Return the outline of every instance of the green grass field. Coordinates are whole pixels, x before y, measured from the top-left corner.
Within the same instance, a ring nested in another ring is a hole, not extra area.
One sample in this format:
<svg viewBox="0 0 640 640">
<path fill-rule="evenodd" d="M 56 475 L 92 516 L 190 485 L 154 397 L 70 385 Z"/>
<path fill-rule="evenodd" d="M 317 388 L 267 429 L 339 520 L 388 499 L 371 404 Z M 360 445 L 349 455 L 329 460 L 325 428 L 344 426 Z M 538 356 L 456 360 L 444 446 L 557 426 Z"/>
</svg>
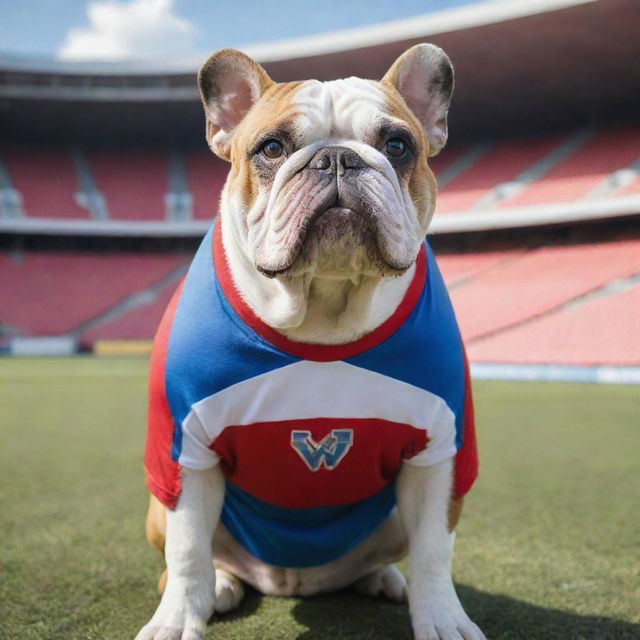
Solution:
<svg viewBox="0 0 640 640">
<path fill-rule="evenodd" d="M 469 497 L 458 534 L 454 576 L 465 608 L 492 640 L 518 638 L 549 640 L 640 638 L 640 525 L 639 493 L 640 391 L 638 387 L 482 382 L 475 385 L 482 475 Z M 0 360 L 0 639 L 5 640 L 130 640 L 156 607 L 155 583 L 163 563 L 144 540 L 143 524 L 147 498 L 141 466 L 145 419 L 146 362 L 142 360 L 81 358 L 65 360 Z M 268 598 L 251 592 L 238 612 L 212 623 L 207 638 L 222 640 L 411 639 L 407 607 L 363 598 L 347 593 L 305 600 Z"/>
</svg>

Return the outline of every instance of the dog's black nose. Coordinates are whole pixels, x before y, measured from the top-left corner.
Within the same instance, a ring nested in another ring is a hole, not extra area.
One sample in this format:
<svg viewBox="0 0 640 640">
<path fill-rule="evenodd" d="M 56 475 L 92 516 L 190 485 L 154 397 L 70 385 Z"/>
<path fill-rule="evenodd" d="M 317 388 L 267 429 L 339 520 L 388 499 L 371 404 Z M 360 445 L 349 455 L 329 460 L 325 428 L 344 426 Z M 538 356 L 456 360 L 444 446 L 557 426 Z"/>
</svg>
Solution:
<svg viewBox="0 0 640 640">
<path fill-rule="evenodd" d="M 358 154 L 350 149 L 340 146 L 333 146 L 320 149 L 311 160 L 307 166 L 311 169 L 329 172 L 338 172 L 341 170 L 353 169 L 355 170 L 363 168 L 367 165 Z"/>
</svg>

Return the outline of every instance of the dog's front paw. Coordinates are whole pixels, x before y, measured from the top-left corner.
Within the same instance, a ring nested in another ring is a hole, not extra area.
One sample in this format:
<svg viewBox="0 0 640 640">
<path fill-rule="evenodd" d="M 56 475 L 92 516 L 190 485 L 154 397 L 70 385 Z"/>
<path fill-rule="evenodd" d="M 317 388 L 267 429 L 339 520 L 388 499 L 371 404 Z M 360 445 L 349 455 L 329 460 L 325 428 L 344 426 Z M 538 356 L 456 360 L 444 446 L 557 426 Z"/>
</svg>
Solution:
<svg viewBox="0 0 640 640">
<path fill-rule="evenodd" d="M 213 588 L 202 588 L 202 584 L 195 588 L 172 589 L 168 586 L 155 613 L 151 619 L 138 633 L 135 640 L 204 640 L 207 623 L 213 612 L 214 606 Z M 193 595 L 187 597 L 187 592 Z M 195 598 L 193 594 L 198 594 Z"/>
<path fill-rule="evenodd" d="M 244 596 L 244 588 L 241 581 L 233 575 L 221 569 L 216 569 L 215 598 L 215 605 L 214 603 L 215 612 L 221 614 L 226 613 L 238 607 Z"/>
<path fill-rule="evenodd" d="M 138 633 L 135 640 L 204 640 L 207 621 L 176 613 L 162 612 L 159 607 L 151 620 Z"/>
<path fill-rule="evenodd" d="M 380 569 L 375 571 L 363 577 L 355 583 L 355 589 L 360 593 L 367 596 L 374 597 L 383 596 L 390 600 L 397 602 L 407 601 L 407 583 L 405 578 L 398 568 L 393 565 L 388 565 Z"/>
<path fill-rule="evenodd" d="M 411 614 L 415 640 L 486 640 L 485 636 L 478 626 L 467 616 L 454 591 L 452 586 L 451 589 L 445 589 L 423 595 L 419 604 L 412 603 Z"/>
<path fill-rule="evenodd" d="M 142 628 L 134 640 L 204 640 L 204 631 L 198 631 L 195 629 L 190 629 L 172 628 L 164 626 L 152 626 L 150 622 L 149 624 Z"/>
</svg>

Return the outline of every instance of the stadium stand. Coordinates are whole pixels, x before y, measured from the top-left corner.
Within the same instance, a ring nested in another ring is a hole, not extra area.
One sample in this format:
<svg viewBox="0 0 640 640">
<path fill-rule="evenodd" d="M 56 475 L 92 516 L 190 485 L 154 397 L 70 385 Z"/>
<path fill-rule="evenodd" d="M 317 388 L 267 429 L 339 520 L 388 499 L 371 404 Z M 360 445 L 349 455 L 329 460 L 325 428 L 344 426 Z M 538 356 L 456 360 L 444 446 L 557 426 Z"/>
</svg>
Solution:
<svg viewBox="0 0 640 640">
<path fill-rule="evenodd" d="M 640 310 L 640 239 L 606 243 L 440 256 L 439 260 L 473 362 L 559 363 L 568 364 L 640 364 L 636 320 Z M 189 256 L 143 255 L 94 256 L 77 254 L 31 253 L 18 259 L 0 253 L 0 297 L 5 335 L 76 335 L 87 348 L 99 340 L 150 339 L 178 282 L 186 270 Z"/>
<path fill-rule="evenodd" d="M 609 296 L 569 311 L 568 304 L 619 279 L 631 278 L 640 272 L 640 241 L 630 240 L 610 243 L 466 253 L 442 255 L 439 261 L 471 353 L 477 361 L 544 362 L 558 345 L 550 338 L 546 349 L 537 349 L 545 330 L 554 336 L 575 325 L 579 334 L 593 317 L 594 327 L 600 322 L 597 310 L 606 306 Z M 0 254 L 1 335 L 74 335 L 88 348 L 99 339 L 150 339 L 178 277 L 184 270 L 188 255 L 57 253 L 50 251 Z M 103 220 L 205 220 L 215 212 L 228 167 L 205 150 L 184 152 L 150 149 L 52 151 L 44 148 L 4 149 L 1 156 L 12 185 L 20 191 L 25 212 L 30 216 L 42 212 L 44 217 L 99 219 L 100 210 L 95 203 L 104 201 Z M 616 196 L 639 191 L 640 179 L 633 168 L 637 158 L 637 130 L 617 129 L 583 139 L 573 136 L 548 136 L 532 141 L 508 140 L 492 146 L 460 147 L 444 152 L 434 167 L 444 185 L 440 193 L 436 216 L 452 216 L 459 207 L 474 211 L 495 198 L 496 185 L 525 184 L 514 197 L 508 198 L 508 189 L 496 198 L 506 217 L 509 213 L 506 202 L 519 204 L 542 198 L 578 199 L 608 181 L 612 188 L 600 192 Z M 617 344 L 605 342 L 596 347 L 589 341 L 567 353 L 558 347 L 558 359 L 567 362 L 640 362 L 638 352 L 621 358 Z M 626 318 L 640 314 L 634 295 L 611 298 Z M 95 205 L 80 208 L 74 189 L 82 189 L 88 203 L 92 191 Z M 521 176 L 537 177 L 529 186 Z M 615 174 L 622 187 L 616 187 Z"/>
<path fill-rule="evenodd" d="M 51 336 L 67 334 L 96 316 L 100 316 L 129 296 L 171 276 L 177 271 L 184 271 L 185 257 L 169 254 L 151 255 L 124 253 L 108 254 L 47 252 L 0 253 L 0 335 L 22 335 Z M 152 322 L 147 329 L 147 336 L 151 335 L 154 329 Z"/>
<path fill-rule="evenodd" d="M 513 258 L 467 281 L 464 286 L 451 290 L 451 297 L 459 319 L 463 336 L 466 340 L 471 341 L 505 329 L 561 306 L 569 301 L 606 285 L 613 280 L 631 277 L 640 272 L 640 240 L 631 240 L 602 244 L 579 245 L 564 247 L 545 247 L 529 251 Z"/>
<path fill-rule="evenodd" d="M 167 218 L 166 211 L 165 197 L 168 192 L 168 166 L 169 158 L 166 150 L 146 149 L 118 149 L 116 150 L 92 150 L 87 153 L 90 168 L 99 191 L 104 195 L 109 218 L 123 220 L 161 220 Z"/>
<path fill-rule="evenodd" d="M 547 173 L 544 178 L 530 185 L 517 195 L 502 202 L 501 207 L 513 207 L 546 203 L 562 203 L 574 201 L 587 197 L 592 193 L 606 195 L 607 191 L 596 191 L 602 184 L 606 185 L 608 178 L 617 171 L 629 166 L 640 158 L 640 131 L 635 128 L 624 128 L 598 132 L 588 138 L 583 145 Z"/>
<path fill-rule="evenodd" d="M 548 155 L 563 142 L 558 136 L 546 136 L 539 139 L 526 140 L 509 140 L 494 145 L 478 158 L 471 166 L 451 180 L 445 183 L 440 193 L 438 201 L 438 210 L 439 214 L 464 211 L 473 207 L 492 204 L 489 196 L 498 185 L 510 184 L 526 171 L 531 169 L 542 158 Z"/>
<path fill-rule="evenodd" d="M 139 303 L 126 311 L 111 318 L 100 318 L 91 324 L 91 328 L 81 332 L 79 337 L 82 345 L 89 347 L 99 340 L 148 340 L 154 335 L 155 331 L 170 300 L 178 285 L 178 279 L 173 279 L 151 295 L 143 297 Z"/>
<path fill-rule="evenodd" d="M 640 362 L 640 332 L 638 325 L 640 306 L 640 281 L 636 278 L 627 290 L 616 293 L 597 293 L 591 298 L 571 304 L 549 314 L 482 340 L 475 341 L 468 345 L 469 358 L 476 362 L 538 364 L 639 366 Z"/>
<path fill-rule="evenodd" d="M 504 250 L 506 251 L 500 251 L 480 253 L 460 253 L 452 255 L 448 254 L 438 256 L 438 264 L 444 279 L 450 290 L 454 288 L 462 285 L 470 278 L 472 278 L 487 270 L 502 264 L 522 252 L 516 251 Z"/>
<path fill-rule="evenodd" d="M 217 211 L 219 196 L 226 178 L 229 165 L 218 159 L 208 150 L 190 152 L 186 157 L 187 179 L 188 188 L 193 197 L 193 218 L 200 220 L 211 220 Z"/>
<path fill-rule="evenodd" d="M 0 147 L 0 160 L 12 186 L 20 196 L 23 213 L 31 217 L 56 218 L 90 218 L 89 209 L 81 207 L 76 198 L 79 189 L 73 157 L 70 151 L 44 147 L 34 147 L 30 145 L 22 147 Z"/>
</svg>

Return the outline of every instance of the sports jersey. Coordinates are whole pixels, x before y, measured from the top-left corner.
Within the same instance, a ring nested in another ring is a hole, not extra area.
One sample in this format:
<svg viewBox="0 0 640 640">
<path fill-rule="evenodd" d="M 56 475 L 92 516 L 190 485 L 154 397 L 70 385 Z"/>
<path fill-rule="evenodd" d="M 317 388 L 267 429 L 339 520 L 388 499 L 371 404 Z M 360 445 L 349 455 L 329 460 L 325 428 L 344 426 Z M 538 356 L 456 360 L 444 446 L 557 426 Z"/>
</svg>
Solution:
<svg viewBox="0 0 640 640">
<path fill-rule="evenodd" d="M 471 488 L 477 473 L 477 455 L 468 367 L 450 300 L 429 245 L 425 242 L 419 253 L 413 278 L 397 310 L 379 327 L 352 343 L 337 345 L 307 344 L 290 340 L 261 321 L 236 291 L 227 263 L 218 222 L 205 236 L 188 272 L 166 310 L 155 339 L 151 362 L 149 416 L 145 463 L 148 489 L 166 506 L 173 509 L 180 495 L 180 468 L 205 469 L 219 464 L 227 482 L 221 520 L 233 537 L 250 553 L 272 566 L 309 567 L 325 564 L 346 554 L 374 532 L 389 515 L 395 504 L 395 480 L 402 464 L 432 465 L 455 455 L 454 492 L 461 497 Z"/>
</svg>

